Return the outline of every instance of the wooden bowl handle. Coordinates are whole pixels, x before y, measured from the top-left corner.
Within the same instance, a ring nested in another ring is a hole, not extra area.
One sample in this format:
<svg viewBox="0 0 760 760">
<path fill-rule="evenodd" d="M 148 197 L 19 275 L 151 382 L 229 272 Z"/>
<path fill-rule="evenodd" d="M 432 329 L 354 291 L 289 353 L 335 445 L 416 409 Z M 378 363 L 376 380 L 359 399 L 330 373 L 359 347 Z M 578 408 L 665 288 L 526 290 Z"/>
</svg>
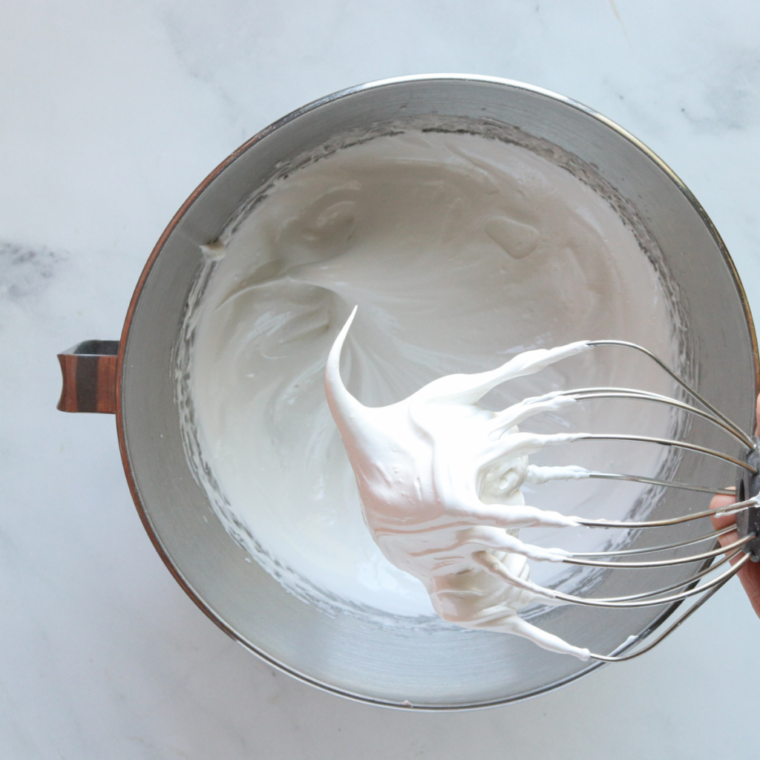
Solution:
<svg viewBox="0 0 760 760">
<path fill-rule="evenodd" d="M 72 348 L 58 355 L 63 377 L 63 384 L 61 397 L 57 407 L 60 411 L 75 412 L 116 413 L 116 370 L 120 341 L 89 340 L 78 344 Z"/>
</svg>

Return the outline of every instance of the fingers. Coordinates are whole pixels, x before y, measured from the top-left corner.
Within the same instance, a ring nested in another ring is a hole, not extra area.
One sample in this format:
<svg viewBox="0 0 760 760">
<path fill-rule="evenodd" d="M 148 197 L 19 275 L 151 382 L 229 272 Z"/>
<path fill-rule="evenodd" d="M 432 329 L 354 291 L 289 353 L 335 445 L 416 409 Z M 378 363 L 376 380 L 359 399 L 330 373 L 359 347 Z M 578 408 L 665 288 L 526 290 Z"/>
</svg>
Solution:
<svg viewBox="0 0 760 760">
<path fill-rule="evenodd" d="M 739 571 L 738 576 L 743 586 L 755 613 L 760 617 L 760 563 L 749 562 Z M 717 495 L 711 500 L 710 509 L 717 509 L 735 503 L 736 498 L 725 495 Z M 713 525 L 717 531 L 735 523 L 735 515 L 723 515 L 712 518 Z M 738 539 L 737 531 L 731 531 L 719 537 L 721 546 L 725 546 Z M 760 412 L 760 398 L 757 405 Z M 732 564 L 737 561 L 733 559 Z"/>
<path fill-rule="evenodd" d="M 710 503 L 710 509 L 717 509 L 729 506 L 736 501 L 735 497 L 726 495 L 715 495 Z M 712 518 L 713 527 L 718 531 L 735 523 L 735 515 L 719 515 Z M 721 546 L 730 542 L 726 536 L 720 536 Z"/>
<path fill-rule="evenodd" d="M 717 495 L 711 500 L 710 509 L 717 509 L 728 506 L 736 502 L 736 498 L 732 496 L 722 495 Z M 716 531 L 735 523 L 735 515 L 724 515 L 711 518 Z M 756 424 L 755 435 L 760 436 L 760 394 L 756 402 Z M 735 534 L 731 533 L 719 538 L 722 546 L 735 539 Z"/>
</svg>

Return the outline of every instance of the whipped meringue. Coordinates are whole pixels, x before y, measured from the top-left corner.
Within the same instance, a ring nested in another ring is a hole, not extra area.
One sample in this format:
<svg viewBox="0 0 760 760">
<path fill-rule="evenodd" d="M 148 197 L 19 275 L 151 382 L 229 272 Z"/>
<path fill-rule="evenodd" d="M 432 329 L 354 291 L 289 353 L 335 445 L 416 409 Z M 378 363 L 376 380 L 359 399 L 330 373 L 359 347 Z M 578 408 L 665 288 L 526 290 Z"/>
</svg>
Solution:
<svg viewBox="0 0 760 760">
<path fill-rule="evenodd" d="M 518 424 L 538 413 L 556 411 L 576 402 L 573 397 L 553 394 L 523 400 L 497 413 L 479 406 L 480 399 L 501 383 L 538 372 L 553 363 L 592 348 L 586 341 L 559 348 L 523 352 L 495 370 L 476 374 L 454 374 L 434 380 L 404 400 L 382 407 L 365 407 L 346 390 L 340 375 L 340 354 L 355 313 L 355 308 L 331 349 L 325 375 L 326 395 L 356 478 L 365 521 L 378 546 L 388 560 L 423 583 L 440 618 L 461 626 L 520 635 L 549 650 L 588 659 L 589 650 L 574 646 L 522 619 L 517 612 L 535 602 L 554 603 L 551 594 L 536 594 L 528 585 L 528 559 L 558 562 L 569 554 L 563 549 L 548 549 L 525 543 L 518 538 L 520 527 L 575 527 L 578 519 L 527 505 L 520 489 L 528 473 L 528 456 L 549 445 L 576 440 L 573 434 L 544 435 L 519 432 Z"/>
</svg>

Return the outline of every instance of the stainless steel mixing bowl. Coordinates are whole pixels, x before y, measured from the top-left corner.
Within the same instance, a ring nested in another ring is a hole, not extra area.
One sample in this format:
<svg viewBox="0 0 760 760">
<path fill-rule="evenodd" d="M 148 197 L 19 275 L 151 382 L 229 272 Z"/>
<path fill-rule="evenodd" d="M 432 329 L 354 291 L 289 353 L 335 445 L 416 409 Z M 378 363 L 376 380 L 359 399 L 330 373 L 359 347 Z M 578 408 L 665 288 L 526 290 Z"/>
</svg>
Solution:
<svg viewBox="0 0 760 760">
<path fill-rule="evenodd" d="M 115 411 L 124 466 L 135 502 L 148 534 L 173 575 L 200 608 L 234 639 L 272 664 L 309 683 L 335 693 L 376 704 L 433 709 L 462 709 L 515 701 L 553 689 L 600 666 L 553 654 L 515 637 L 459 630 L 429 632 L 397 631 L 346 616 L 330 616 L 288 594 L 228 536 L 193 477 L 183 449 L 176 396 L 175 350 L 190 290 L 202 260 L 200 246 L 216 239 L 239 210 L 277 175 L 337 137 L 362 130 L 378 133 L 407 123 L 473 131 L 528 145 L 561 163 L 608 197 L 646 245 L 659 249 L 661 275 L 674 285 L 682 366 L 703 394 L 749 431 L 752 427 L 757 381 L 756 341 L 747 302 L 731 258 L 705 212 L 681 181 L 650 150 L 612 122 L 578 103 L 534 87 L 498 79 L 464 76 L 422 76 L 376 82 L 339 92 L 294 112 L 252 138 L 209 175 L 177 213 L 158 242 L 137 285 L 119 344 L 86 345 L 61 358 L 67 380 L 62 408 L 86 411 Z M 633 633 L 648 636 L 674 609 L 645 609 L 630 613 L 569 607 L 553 610 L 541 621 L 556 634 L 606 654 Z M 683 510 L 682 497 L 672 497 L 657 505 L 659 516 Z M 710 464 L 718 481 L 733 482 L 734 474 L 721 463 Z M 611 594 L 624 592 L 626 581 L 609 580 Z M 679 480 L 696 480 L 685 462 L 678 473 Z M 718 445 L 708 430 L 701 443 Z"/>
</svg>

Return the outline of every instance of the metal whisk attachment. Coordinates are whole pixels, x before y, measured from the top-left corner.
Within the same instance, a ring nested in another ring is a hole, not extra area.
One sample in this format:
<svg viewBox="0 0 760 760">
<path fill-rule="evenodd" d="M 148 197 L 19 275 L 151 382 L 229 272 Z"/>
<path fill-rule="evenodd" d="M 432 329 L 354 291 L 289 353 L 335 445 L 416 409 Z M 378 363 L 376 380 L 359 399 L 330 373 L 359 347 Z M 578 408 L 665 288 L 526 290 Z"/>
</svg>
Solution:
<svg viewBox="0 0 760 760">
<path fill-rule="evenodd" d="M 432 381 L 404 400 L 385 407 L 367 408 L 348 392 L 340 376 L 340 352 L 355 314 L 356 308 L 334 342 L 326 366 L 327 398 L 357 480 L 366 524 L 388 560 L 424 582 L 438 615 L 460 626 L 521 635 L 548 650 L 605 661 L 627 660 L 652 648 L 679 625 L 749 561 L 760 556 L 757 442 L 695 391 L 655 355 L 638 345 L 616 340 L 580 341 L 559 347 L 522 352 L 496 369 L 478 373 L 448 375 Z M 657 509 L 669 510 L 674 489 L 705 494 L 735 494 L 703 483 L 678 482 L 667 477 L 670 471 L 692 472 L 698 463 L 699 471 L 722 477 L 728 465 L 739 469 L 738 503 L 667 519 L 631 520 L 588 519 L 525 504 L 520 486 L 590 478 L 632 482 L 663 489 Z M 607 387 L 577 388 L 523 399 L 499 411 L 490 411 L 477 402 L 502 383 L 534 374 L 557 362 L 585 352 L 613 346 L 643 353 L 681 387 L 688 402 L 648 391 Z M 572 604 L 611 609 L 639 610 L 639 617 L 647 617 L 643 607 L 669 606 L 668 613 L 688 598 L 694 604 L 655 641 L 643 646 L 644 633 L 619 645 L 608 655 L 594 654 L 530 623 L 518 613 L 529 604 Z M 630 434 L 572 433 L 542 434 L 519 429 L 526 419 L 596 399 L 657 403 L 675 411 L 679 432 L 687 424 L 708 442 L 725 436 L 737 457 L 688 441 Z M 633 442 L 673 449 L 658 479 L 632 474 L 593 471 L 576 465 L 548 467 L 528 464 L 529 457 L 547 447 L 581 440 Z M 522 540 L 521 529 L 627 530 L 625 548 L 590 552 L 544 547 Z M 634 593 L 600 598 L 589 592 L 571 594 L 535 583 L 530 577 L 529 561 L 561 563 L 577 566 L 584 588 L 605 587 Z M 732 528 L 703 533 L 694 522 L 729 513 L 739 516 L 739 537 L 723 548 L 718 543 Z M 643 545 L 642 536 L 657 527 L 661 543 Z"/>
<path fill-rule="evenodd" d="M 634 640 L 626 641 L 611 655 L 591 654 L 592 659 L 610 662 L 632 659 L 650 650 L 678 627 L 726 583 L 749 561 L 760 562 L 760 460 L 759 439 L 747 434 L 700 395 L 653 353 L 636 344 L 613 340 L 588 341 L 593 347 L 618 346 L 642 352 L 669 375 L 702 408 L 665 396 L 640 390 L 606 387 L 585 388 L 558 392 L 580 401 L 590 399 L 634 399 L 664 404 L 703 419 L 716 426 L 740 444 L 746 453 L 742 459 L 690 442 L 643 436 L 612 434 L 581 434 L 573 436 L 572 440 L 594 439 L 642 442 L 686 450 L 728 462 L 739 469 L 736 490 L 711 488 L 706 486 L 617 473 L 587 472 L 584 477 L 612 480 L 621 480 L 709 494 L 736 495 L 736 502 L 726 507 L 701 511 L 669 519 L 643 521 L 579 520 L 580 524 L 591 529 L 616 529 L 644 530 L 668 527 L 721 515 L 736 515 L 736 524 L 687 540 L 638 548 L 593 552 L 571 552 L 564 562 L 573 565 L 624 570 L 665 567 L 698 563 L 699 569 L 683 580 L 664 587 L 630 595 L 604 598 L 582 597 L 553 590 L 552 595 L 560 601 L 593 607 L 630 609 L 678 603 L 690 598 L 697 600 L 653 641 L 636 650 Z M 646 559 L 641 556 L 682 549 L 692 546 L 694 551 L 669 559 Z M 717 539 L 736 529 L 739 538 L 721 547 Z"/>
</svg>

